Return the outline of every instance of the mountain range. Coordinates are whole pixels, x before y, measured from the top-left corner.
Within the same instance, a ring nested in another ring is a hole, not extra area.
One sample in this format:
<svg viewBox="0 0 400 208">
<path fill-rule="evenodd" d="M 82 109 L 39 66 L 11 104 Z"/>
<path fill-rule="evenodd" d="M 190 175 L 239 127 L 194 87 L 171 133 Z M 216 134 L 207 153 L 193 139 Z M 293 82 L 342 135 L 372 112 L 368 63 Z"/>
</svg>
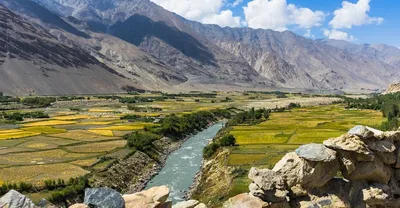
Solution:
<svg viewBox="0 0 400 208">
<path fill-rule="evenodd" d="M 168 11 L 148 0 L 0 0 L 1 8 L 1 15 L 13 16 L 0 24 L 0 42 L 2 46 L 0 50 L 0 90 L 10 94 L 69 94 L 121 92 L 127 87 L 148 90 L 177 91 L 202 90 L 250 90 L 325 91 L 368 92 L 382 91 L 389 84 L 400 81 L 400 49 L 386 45 L 359 45 L 337 40 L 313 40 L 305 38 L 289 31 L 281 32 L 260 29 L 220 27 L 216 25 L 207 25 L 185 19 L 177 14 Z M 18 46 L 18 51 L 11 50 L 12 46 Z"/>
</svg>

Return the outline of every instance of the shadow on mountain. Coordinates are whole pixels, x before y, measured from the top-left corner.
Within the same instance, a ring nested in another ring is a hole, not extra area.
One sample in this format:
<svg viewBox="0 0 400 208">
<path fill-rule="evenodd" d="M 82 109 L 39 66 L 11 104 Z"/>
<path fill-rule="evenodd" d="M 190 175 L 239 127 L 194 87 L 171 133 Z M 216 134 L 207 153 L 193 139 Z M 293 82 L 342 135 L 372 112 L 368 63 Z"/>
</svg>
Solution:
<svg viewBox="0 0 400 208">
<path fill-rule="evenodd" d="M 39 19 L 44 23 L 57 27 L 66 31 L 72 34 L 85 38 L 90 38 L 90 36 L 85 33 L 80 31 L 66 22 L 58 16 L 42 6 L 36 3 L 29 0 L 0 0 L 0 2 L 5 2 L 7 7 L 11 7 L 10 9 L 14 10 L 15 11 L 20 11 L 24 13 L 29 14 L 29 16 L 33 16 L 38 18 Z"/>
<path fill-rule="evenodd" d="M 134 15 L 123 22 L 118 22 L 111 27 L 111 33 L 115 36 L 133 44 L 139 46 L 145 37 L 150 37 L 152 36 L 160 39 L 181 52 L 185 55 L 194 59 L 195 59 L 203 64 L 215 65 L 215 59 L 213 54 L 200 42 L 190 35 L 175 28 L 169 27 L 166 23 L 162 22 L 155 22 L 147 17 L 140 15 Z"/>
</svg>

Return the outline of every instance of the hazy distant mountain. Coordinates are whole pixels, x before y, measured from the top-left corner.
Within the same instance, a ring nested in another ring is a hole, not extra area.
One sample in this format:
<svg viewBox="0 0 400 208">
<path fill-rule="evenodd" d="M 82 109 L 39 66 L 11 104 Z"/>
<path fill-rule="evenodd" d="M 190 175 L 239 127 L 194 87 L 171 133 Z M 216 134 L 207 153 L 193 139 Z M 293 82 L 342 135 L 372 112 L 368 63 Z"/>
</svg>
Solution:
<svg viewBox="0 0 400 208">
<path fill-rule="evenodd" d="M 52 22 L 29 10 L 22 10 L 17 7 L 11 8 L 22 14 L 36 17 L 37 22 L 46 27 L 64 43 L 70 45 L 78 45 L 83 48 L 99 61 L 130 79 L 132 83 L 147 89 L 162 89 L 181 90 L 200 89 L 217 90 L 256 89 L 265 90 L 281 88 L 316 89 L 336 89 L 345 91 L 382 90 L 390 83 L 396 83 L 400 78 L 400 67 L 397 49 L 386 45 L 377 45 L 361 46 L 333 40 L 310 40 L 290 32 L 277 32 L 270 30 L 257 30 L 246 28 L 224 28 L 214 25 L 206 25 L 187 20 L 147 0 L 32 0 L 45 7 L 74 29 L 58 21 Z"/>
<path fill-rule="evenodd" d="M 321 42 L 341 49 L 349 53 L 355 54 L 366 57 L 372 59 L 378 59 L 398 69 L 400 68 L 400 49 L 396 48 L 396 47 L 383 44 L 361 44 L 363 45 L 348 43 L 350 42 L 339 40 L 322 40 Z"/>
</svg>

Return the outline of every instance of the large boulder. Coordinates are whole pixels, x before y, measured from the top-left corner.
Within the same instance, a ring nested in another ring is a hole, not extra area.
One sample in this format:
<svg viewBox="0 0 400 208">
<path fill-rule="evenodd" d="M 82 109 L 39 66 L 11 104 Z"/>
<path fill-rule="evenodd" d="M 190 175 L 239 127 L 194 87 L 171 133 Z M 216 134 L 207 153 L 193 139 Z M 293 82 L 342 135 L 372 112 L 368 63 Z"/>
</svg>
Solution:
<svg viewBox="0 0 400 208">
<path fill-rule="evenodd" d="M 370 162 L 357 162 L 353 171 L 349 173 L 350 172 L 343 171 L 343 175 L 346 179 L 358 181 L 363 180 L 371 182 L 376 182 L 380 183 L 387 184 L 392 176 L 392 169 L 384 164 L 380 159 L 376 158 L 374 161 Z"/>
<path fill-rule="evenodd" d="M 309 161 L 299 157 L 295 152 L 286 154 L 274 167 L 273 171 L 277 172 L 278 175 L 282 176 L 286 184 L 290 187 L 294 186 L 299 184 L 306 188 L 315 187 L 319 187 L 323 186 L 336 175 L 339 168 L 339 163 L 335 160 L 328 162 L 317 162 Z"/>
<path fill-rule="evenodd" d="M 125 206 L 128 208 L 139 208 L 143 207 L 152 208 L 168 208 L 172 206 L 170 202 L 167 202 L 168 197 L 170 192 L 168 187 L 166 186 L 161 186 L 157 187 L 153 187 L 147 190 L 133 194 L 126 195 L 122 195 L 125 202 Z"/>
<path fill-rule="evenodd" d="M 245 194 L 240 194 L 236 196 L 231 198 L 227 201 L 224 203 L 223 207 L 226 208 L 265 208 L 270 207 L 270 204 L 261 200 L 260 198 L 244 193 Z"/>
<path fill-rule="evenodd" d="M 36 208 L 36 207 L 32 201 L 24 195 L 14 190 L 10 190 L 9 192 L 2 197 L 0 199 L 0 207 L 3 208 Z"/>
<path fill-rule="evenodd" d="M 205 208 L 206 206 L 205 204 L 198 202 L 200 201 L 194 200 L 190 200 L 186 201 L 180 202 L 172 206 L 172 208 Z"/>
<path fill-rule="evenodd" d="M 260 170 L 256 168 L 252 168 L 249 172 L 248 178 L 254 181 L 252 182 L 249 187 L 251 195 L 259 197 L 265 201 L 272 202 L 278 202 L 286 200 L 287 191 L 285 189 L 285 184 L 283 178 L 274 171 L 267 169 Z"/>
<path fill-rule="evenodd" d="M 396 146 L 392 143 L 394 142 L 388 139 L 378 140 L 370 139 L 372 140 L 367 140 L 366 143 L 369 149 L 375 152 L 390 153 L 394 152 L 396 150 Z"/>
<path fill-rule="evenodd" d="M 324 141 L 323 144 L 327 147 L 336 150 L 340 150 L 357 153 L 366 157 L 366 160 L 371 161 L 375 158 L 373 153 L 361 138 L 355 135 L 346 134 L 336 138 L 332 138 Z"/>
<path fill-rule="evenodd" d="M 68 207 L 70 208 L 90 208 L 85 204 L 77 203 L 79 204 L 75 204 Z"/>
<path fill-rule="evenodd" d="M 350 135 L 355 135 L 361 138 L 369 138 L 374 137 L 374 132 L 370 130 L 366 127 L 361 125 L 357 125 L 359 126 L 356 126 L 349 130 L 348 133 Z"/>
<path fill-rule="evenodd" d="M 305 159 L 309 161 L 322 162 L 330 162 L 336 159 L 336 151 L 330 149 L 321 144 L 306 144 L 308 145 L 303 145 L 301 146 L 297 149 L 295 151 L 298 156 Z"/>
<path fill-rule="evenodd" d="M 84 204 L 98 208 L 107 208 L 111 207 L 116 208 L 123 208 L 125 207 L 125 203 L 120 193 L 116 191 L 109 188 L 87 188 L 85 191 Z"/>
</svg>

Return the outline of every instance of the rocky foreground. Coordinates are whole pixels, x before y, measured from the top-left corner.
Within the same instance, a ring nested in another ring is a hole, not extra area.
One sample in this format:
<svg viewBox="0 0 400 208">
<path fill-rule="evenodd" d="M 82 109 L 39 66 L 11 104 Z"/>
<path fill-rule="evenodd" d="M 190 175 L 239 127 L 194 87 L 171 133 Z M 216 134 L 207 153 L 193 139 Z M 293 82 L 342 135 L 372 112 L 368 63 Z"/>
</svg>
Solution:
<svg viewBox="0 0 400 208">
<path fill-rule="evenodd" d="M 272 170 L 252 168 L 249 173 L 249 178 L 253 181 L 249 186 L 250 192 L 241 194 L 230 199 L 223 204 L 225 208 L 262 208 L 266 207 L 277 208 L 307 208 L 332 207 L 336 208 L 347 207 L 375 208 L 386 207 L 400 207 L 400 131 L 384 132 L 364 126 L 357 126 L 341 137 L 328 139 L 321 144 L 313 144 L 303 145 L 294 152 L 286 154 L 275 166 Z M 168 187 L 163 186 L 124 196 L 110 188 L 98 188 L 86 189 L 84 203 L 71 206 L 71 208 L 84 208 L 88 207 L 111 208 L 204 208 L 207 206 L 195 200 L 190 200 L 173 205 L 168 201 L 169 191 Z M 43 207 L 49 208 L 54 206 L 44 200 L 37 206 L 29 199 L 16 191 L 12 190 L 0 199 L 0 207 L 20 207 L 24 208 Z"/>
</svg>

